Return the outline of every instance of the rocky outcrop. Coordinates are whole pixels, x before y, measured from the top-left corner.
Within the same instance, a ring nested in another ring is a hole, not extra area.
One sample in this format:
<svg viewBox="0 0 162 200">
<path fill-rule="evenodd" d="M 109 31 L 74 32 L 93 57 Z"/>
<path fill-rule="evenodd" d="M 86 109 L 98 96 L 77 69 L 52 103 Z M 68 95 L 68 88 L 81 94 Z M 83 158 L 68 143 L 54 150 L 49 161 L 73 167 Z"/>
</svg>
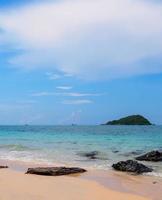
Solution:
<svg viewBox="0 0 162 200">
<path fill-rule="evenodd" d="M 152 172 L 153 170 L 150 168 L 140 163 L 139 163 L 136 161 L 130 160 L 126 160 L 128 161 L 122 161 L 112 165 L 113 168 L 118 171 L 131 172 L 136 174 L 140 174 L 148 172 Z"/>
<path fill-rule="evenodd" d="M 152 151 L 150 152 L 140 156 L 136 157 L 136 160 L 143 161 L 150 161 L 155 162 L 162 161 L 162 152 L 156 151 Z"/>
<path fill-rule="evenodd" d="M 0 165 L 0 169 L 8 168 L 8 166 L 4 166 Z"/>
<path fill-rule="evenodd" d="M 28 168 L 28 169 L 26 173 L 27 174 L 34 174 L 38 175 L 51 176 L 58 176 L 67 175 L 71 174 L 82 173 L 86 172 L 86 170 L 81 168 L 77 168 L 71 167 L 72 168 L 68 167 L 70 168 L 64 167 L 38 167 L 36 168 Z"/>
</svg>

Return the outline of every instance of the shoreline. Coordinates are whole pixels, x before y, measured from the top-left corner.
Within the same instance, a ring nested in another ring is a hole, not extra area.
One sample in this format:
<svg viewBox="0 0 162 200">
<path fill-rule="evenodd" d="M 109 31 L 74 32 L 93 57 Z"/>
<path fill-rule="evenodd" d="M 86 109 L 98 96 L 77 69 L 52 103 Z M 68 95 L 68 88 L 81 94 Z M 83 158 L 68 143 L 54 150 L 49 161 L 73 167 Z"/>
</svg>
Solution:
<svg viewBox="0 0 162 200">
<path fill-rule="evenodd" d="M 120 193 L 127 196 L 128 195 L 135 195 L 140 196 L 135 200 L 137 200 L 141 199 L 139 197 L 144 197 L 147 199 L 157 200 L 161 200 L 162 192 L 161 190 L 162 186 L 162 178 L 155 177 L 142 175 L 137 176 L 111 170 L 88 170 L 88 172 L 78 175 L 74 174 L 76 175 L 63 176 L 59 177 L 60 180 L 67 178 L 73 179 L 77 182 L 83 181 L 87 182 L 87 180 L 90 184 L 97 184 L 99 188 L 103 188 L 107 191 L 112 191 L 117 194 Z M 4 179 L 7 174 L 8 177 L 8 173 L 9 173 L 11 177 L 13 173 L 15 177 L 17 173 L 18 178 L 20 176 L 18 175 L 24 176 L 24 178 L 29 175 L 25 175 L 26 170 L 30 167 L 35 167 L 50 166 L 52 165 L 47 164 L 17 161 L 12 161 L 0 160 L 0 164 L 3 165 L 8 165 L 10 169 L 1 169 L 0 172 L 0 177 L 3 176 L 3 172 L 5 174 Z M 43 176 L 38 176 L 34 175 L 31 177 L 37 177 L 37 179 L 42 179 Z M 46 177 L 47 181 L 52 179 L 51 178 L 53 177 Z M 60 166 L 59 164 L 55 164 L 52 166 Z M 127 197 L 125 197 L 125 200 L 127 200 Z M 57 176 L 56 179 L 58 179 Z M 96 199 L 99 200 L 101 199 Z"/>
</svg>

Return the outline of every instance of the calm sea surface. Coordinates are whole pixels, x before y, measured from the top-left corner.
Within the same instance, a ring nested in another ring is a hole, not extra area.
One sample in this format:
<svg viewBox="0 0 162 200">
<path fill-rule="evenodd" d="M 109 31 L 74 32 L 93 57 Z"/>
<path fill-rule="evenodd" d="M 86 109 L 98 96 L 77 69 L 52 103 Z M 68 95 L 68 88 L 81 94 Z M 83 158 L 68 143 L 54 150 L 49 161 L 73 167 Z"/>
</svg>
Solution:
<svg viewBox="0 0 162 200">
<path fill-rule="evenodd" d="M 58 163 L 64 165 L 71 165 L 97 169 L 107 169 L 111 168 L 112 163 L 122 160 L 131 159 L 143 153 L 153 150 L 162 150 L 162 126 L 0 126 L 0 159 L 26 161 L 31 161 L 37 163 L 46 163 L 53 164 Z M 151 165 L 155 171 L 152 175 L 161 176 L 162 178 L 162 162 L 157 163 L 147 163 L 147 165 Z M 97 159 L 93 160 L 83 157 L 85 152 L 98 151 Z"/>
</svg>

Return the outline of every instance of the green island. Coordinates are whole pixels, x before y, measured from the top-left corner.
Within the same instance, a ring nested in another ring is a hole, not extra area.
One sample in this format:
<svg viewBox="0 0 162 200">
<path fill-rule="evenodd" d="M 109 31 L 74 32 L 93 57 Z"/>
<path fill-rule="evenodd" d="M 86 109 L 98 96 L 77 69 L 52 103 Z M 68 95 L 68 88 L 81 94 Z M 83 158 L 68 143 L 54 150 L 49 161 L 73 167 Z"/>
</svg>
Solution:
<svg viewBox="0 0 162 200">
<path fill-rule="evenodd" d="M 122 118 L 118 120 L 115 120 L 107 122 L 105 125 L 152 125 L 150 121 L 144 117 L 140 115 L 132 115 L 130 116 L 129 116 Z"/>
</svg>

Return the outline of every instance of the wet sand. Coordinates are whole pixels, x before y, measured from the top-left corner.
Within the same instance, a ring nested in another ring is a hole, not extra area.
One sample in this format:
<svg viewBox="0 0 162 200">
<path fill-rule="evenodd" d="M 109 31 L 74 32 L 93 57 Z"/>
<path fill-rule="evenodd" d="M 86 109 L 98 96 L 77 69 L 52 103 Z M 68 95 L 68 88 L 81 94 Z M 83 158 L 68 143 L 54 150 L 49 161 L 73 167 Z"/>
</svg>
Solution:
<svg viewBox="0 0 162 200">
<path fill-rule="evenodd" d="M 162 200 L 162 178 L 150 176 L 142 175 L 131 175 L 127 173 L 112 171 L 114 170 L 107 170 L 109 171 L 103 170 L 92 170 L 87 173 L 82 175 L 81 174 L 81 178 L 95 181 L 107 188 L 109 188 L 116 191 L 122 192 L 135 194 L 144 196 L 153 200 Z"/>
</svg>

